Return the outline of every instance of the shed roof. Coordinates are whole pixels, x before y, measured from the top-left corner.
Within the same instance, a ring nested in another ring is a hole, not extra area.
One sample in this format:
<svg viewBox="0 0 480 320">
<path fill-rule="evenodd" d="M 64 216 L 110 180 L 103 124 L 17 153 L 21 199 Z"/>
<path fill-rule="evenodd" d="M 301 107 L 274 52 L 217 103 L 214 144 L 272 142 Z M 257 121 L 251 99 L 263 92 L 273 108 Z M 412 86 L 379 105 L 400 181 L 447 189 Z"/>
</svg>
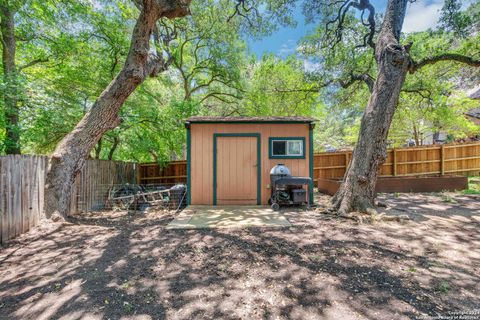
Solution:
<svg viewBox="0 0 480 320">
<path fill-rule="evenodd" d="M 193 116 L 185 120 L 186 123 L 311 123 L 317 120 L 309 117 L 297 116 L 273 116 L 251 117 L 240 116 L 236 117 L 230 116 L 225 117 L 213 116 Z"/>
</svg>

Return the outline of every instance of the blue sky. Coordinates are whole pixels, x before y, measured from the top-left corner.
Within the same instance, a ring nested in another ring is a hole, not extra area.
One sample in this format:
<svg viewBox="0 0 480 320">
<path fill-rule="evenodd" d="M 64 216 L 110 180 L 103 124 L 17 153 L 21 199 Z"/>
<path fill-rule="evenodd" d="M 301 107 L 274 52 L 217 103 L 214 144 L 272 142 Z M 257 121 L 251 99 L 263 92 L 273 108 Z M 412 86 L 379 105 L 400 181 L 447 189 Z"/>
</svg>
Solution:
<svg viewBox="0 0 480 320">
<path fill-rule="evenodd" d="M 312 30 L 314 26 L 305 24 L 305 20 L 302 14 L 301 6 L 298 4 L 292 15 L 297 22 L 297 27 L 284 27 L 280 28 L 272 34 L 259 40 L 249 40 L 249 44 L 250 50 L 258 56 L 269 52 L 283 58 L 295 52 L 299 40 L 310 31 Z M 406 32 L 419 31 L 423 31 L 436 25 L 439 17 L 439 11 L 443 4 L 444 0 L 418 0 L 416 3 L 409 4 L 403 30 Z M 372 3 L 375 7 L 377 12 L 384 12 L 386 1 L 372 0 Z"/>
</svg>

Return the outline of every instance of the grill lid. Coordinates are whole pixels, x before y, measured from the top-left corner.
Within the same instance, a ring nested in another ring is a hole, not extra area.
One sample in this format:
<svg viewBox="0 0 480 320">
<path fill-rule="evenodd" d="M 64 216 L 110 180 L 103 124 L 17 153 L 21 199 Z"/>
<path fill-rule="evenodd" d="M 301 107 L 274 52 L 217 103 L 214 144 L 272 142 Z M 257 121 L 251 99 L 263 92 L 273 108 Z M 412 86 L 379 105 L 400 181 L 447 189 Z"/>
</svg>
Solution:
<svg viewBox="0 0 480 320">
<path fill-rule="evenodd" d="M 270 174 L 271 175 L 286 175 L 290 176 L 291 174 L 290 170 L 283 164 L 277 164 L 271 169 Z"/>
</svg>

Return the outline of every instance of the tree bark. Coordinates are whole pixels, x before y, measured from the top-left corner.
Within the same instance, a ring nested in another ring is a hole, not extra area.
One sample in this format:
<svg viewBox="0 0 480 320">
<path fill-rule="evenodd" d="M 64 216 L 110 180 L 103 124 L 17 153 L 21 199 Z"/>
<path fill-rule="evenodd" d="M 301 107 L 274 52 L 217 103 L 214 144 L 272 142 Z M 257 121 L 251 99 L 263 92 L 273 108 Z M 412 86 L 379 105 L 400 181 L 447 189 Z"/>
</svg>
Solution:
<svg viewBox="0 0 480 320">
<path fill-rule="evenodd" d="M 416 127 L 415 123 L 413 123 L 413 133 L 414 137 L 415 145 L 418 146 L 420 145 L 419 136 L 419 134 Z"/>
<path fill-rule="evenodd" d="M 69 212 L 72 186 L 76 176 L 81 170 L 90 151 L 107 130 L 115 128 L 120 122 L 119 111 L 124 102 L 133 91 L 149 76 L 155 76 L 166 69 L 167 65 L 162 57 L 153 57 L 149 56 L 151 35 L 156 22 L 162 17 L 172 18 L 182 17 L 190 13 L 188 9 L 191 0 L 143 0 L 140 6 L 140 13 L 132 34 L 130 49 L 125 64 L 119 73 L 97 99 L 92 107 L 77 125 L 57 146 L 50 160 L 46 182 L 45 213 L 47 217 L 58 216 L 66 217 Z"/>
<path fill-rule="evenodd" d="M 95 150 L 95 159 L 100 159 L 100 156 L 102 148 L 102 139 L 101 137 L 98 141 L 96 146 L 94 150 Z"/>
<path fill-rule="evenodd" d="M 341 214 L 345 214 L 351 211 L 360 211 L 364 212 L 369 208 L 374 207 L 375 187 L 379 168 L 386 158 L 387 136 L 396 107 L 398 103 L 400 92 L 409 68 L 410 58 L 406 49 L 398 43 L 406 11 L 408 0 L 389 0 L 375 49 L 375 57 L 378 67 L 378 73 L 366 109 L 362 118 L 359 137 L 343 182 L 333 199 L 334 208 Z"/>
<path fill-rule="evenodd" d="M 153 162 L 157 163 L 159 162 L 158 159 L 158 155 L 156 151 L 152 149 L 152 150 L 149 151 L 149 152 L 151 155 L 153 159 Z"/>
<path fill-rule="evenodd" d="M 113 158 L 114 153 L 116 150 L 120 142 L 120 138 L 116 136 L 114 136 L 113 139 L 113 143 L 109 151 L 108 158 L 108 160 L 112 160 Z"/>
<path fill-rule="evenodd" d="M 0 3 L 0 24 L 2 48 L 2 62 L 4 83 L 5 87 L 4 94 L 4 111 L 6 126 L 6 135 L 4 143 L 6 154 L 21 154 L 20 145 L 19 111 L 17 94 L 18 92 L 18 72 L 15 59 L 16 53 L 16 44 L 15 31 L 14 12 L 7 2 Z"/>
</svg>

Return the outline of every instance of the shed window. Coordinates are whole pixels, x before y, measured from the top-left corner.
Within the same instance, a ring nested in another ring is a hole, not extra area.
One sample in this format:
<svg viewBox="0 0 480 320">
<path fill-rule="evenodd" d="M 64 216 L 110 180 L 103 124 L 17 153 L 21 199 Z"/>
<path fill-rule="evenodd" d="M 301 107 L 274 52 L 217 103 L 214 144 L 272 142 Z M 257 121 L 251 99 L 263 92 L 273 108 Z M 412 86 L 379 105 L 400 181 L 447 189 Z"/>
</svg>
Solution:
<svg viewBox="0 0 480 320">
<path fill-rule="evenodd" d="M 276 140 L 278 141 L 272 141 L 272 154 L 275 155 L 285 155 L 287 154 L 287 150 L 286 141 L 280 141 Z"/>
<path fill-rule="evenodd" d="M 270 138 L 270 158 L 302 158 L 305 156 L 304 152 L 305 148 L 304 143 L 304 138 Z"/>
</svg>

